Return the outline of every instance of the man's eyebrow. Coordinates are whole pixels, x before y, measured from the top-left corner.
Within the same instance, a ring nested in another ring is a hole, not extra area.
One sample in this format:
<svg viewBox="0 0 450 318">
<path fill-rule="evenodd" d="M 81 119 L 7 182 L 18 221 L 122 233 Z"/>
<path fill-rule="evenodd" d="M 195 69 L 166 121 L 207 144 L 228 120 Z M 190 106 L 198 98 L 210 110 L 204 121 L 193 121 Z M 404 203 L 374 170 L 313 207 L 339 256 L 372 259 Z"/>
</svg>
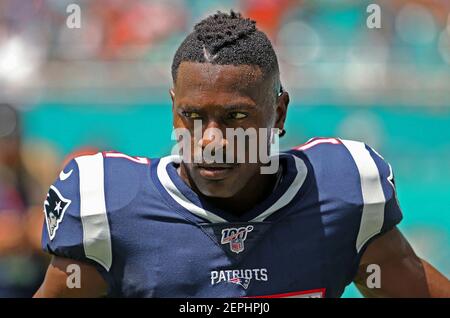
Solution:
<svg viewBox="0 0 450 318">
<path fill-rule="evenodd" d="M 196 106 L 190 105 L 180 104 L 182 105 L 178 105 L 177 108 L 189 111 L 199 110 L 201 108 L 200 106 Z"/>
<path fill-rule="evenodd" d="M 255 108 L 255 105 L 247 103 L 235 103 L 237 104 L 223 105 L 225 106 L 222 106 L 228 110 L 238 110 L 247 109 L 251 109 Z"/>
<path fill-rule="evenodd" d="M 242 110 L 246 110 L 253 109 L 257 106 L 247 103 L 233 103 L 235 104 L 223 105 L 216 105 L 216 107 L 219 107 L 227 111 Z M 187 104 L 182 104 L 177 107 L 187 111 L 198 111 L 203 109 L 203 107 L 202 106 L 198 106 Z"/>
</svg>

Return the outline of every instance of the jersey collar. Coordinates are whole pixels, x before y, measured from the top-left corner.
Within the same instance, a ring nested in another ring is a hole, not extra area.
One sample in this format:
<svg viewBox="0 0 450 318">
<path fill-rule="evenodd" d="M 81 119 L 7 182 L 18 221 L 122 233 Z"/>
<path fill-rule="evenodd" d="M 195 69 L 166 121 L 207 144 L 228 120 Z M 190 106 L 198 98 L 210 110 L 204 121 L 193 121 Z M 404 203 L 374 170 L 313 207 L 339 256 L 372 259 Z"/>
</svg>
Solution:
<svg viewBox="0 0 450 318">
<path fill-rule="evenodd" d="M 306 165 L 302 159 L 287 153 L 279 153 L 280 165 L 283 165 L 283 176 L 277 188 L 265 199 L 250 210 L 239 217 L 210 205 L 199 197 L 181 178 L 176 171 L 176 165 L 181 162 L 181 157 L 175 155 L 163 157 L 155 164 L 153 176 L 157 175 L 157 187 L 170 204 L 178 209 L 181 208 L 198 217 L 211 223 L 236 222 L 262 222 L 266 221 L 292 201 L 302 187 L 308 174 L 308 170 Z"/>
</svg>

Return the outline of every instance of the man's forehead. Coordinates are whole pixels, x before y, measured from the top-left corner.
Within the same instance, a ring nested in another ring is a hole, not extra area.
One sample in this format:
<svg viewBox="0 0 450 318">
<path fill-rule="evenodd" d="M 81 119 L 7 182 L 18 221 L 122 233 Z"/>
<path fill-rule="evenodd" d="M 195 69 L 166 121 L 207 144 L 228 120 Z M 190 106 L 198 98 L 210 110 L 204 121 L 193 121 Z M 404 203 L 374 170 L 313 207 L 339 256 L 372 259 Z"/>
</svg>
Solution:
<svg viewBox="0 0 450 318">
<path fill-rule="evenodd" d="M 182 62 L 179 67 L 177 74 L 176 85 L 176 89 L 184 90 L 185 89 L 206 89 L 210 88 L 218 90 L 245 90 L 258 87 L 267 83 L 259 66 L 251 65 L 224 65 L 207 63 L 187 62 Z"/>
</svg>

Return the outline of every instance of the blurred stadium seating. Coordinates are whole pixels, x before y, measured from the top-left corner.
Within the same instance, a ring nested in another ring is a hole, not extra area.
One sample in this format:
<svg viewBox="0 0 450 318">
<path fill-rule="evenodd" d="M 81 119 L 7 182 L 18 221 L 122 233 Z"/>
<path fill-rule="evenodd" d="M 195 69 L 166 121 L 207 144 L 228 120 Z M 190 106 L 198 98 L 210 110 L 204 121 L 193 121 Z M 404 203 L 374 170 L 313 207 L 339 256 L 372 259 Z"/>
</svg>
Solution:
<svg viewBox="0 0 450 318">
<path fill-rule="evenodd" d="M 30 1 L 0 0 L 0 103 L 8 103 L 20 111 L 20 128 L 0 110 L 0 140 L 7 138 L 14 131 L 21 129 L 20 166 L 38 185 L 33 192 L 22 190 L 24 205 L 15 208 L 33 216 L 32 208 L 39 210 L 48 186 L 56 176 L 66 155 L 83 148 L 114 149 L 135 155 L 160 156 L 168 153 L 171 149 L 170 64 L 176 48 L 198 20 L 218 10 L 236 9 L 258 21 L 258 25 L 269 34 L 278 52 L 284 86 L 291 93 L 291 103 L 287 123 L 287 134 L 282 143 L 283 148 L 297 145 L 314 136 L 334 136 L 363 140 L 379 151 L 394 167 L 400 203 L 405 217 L 400 227 L 413 244 L 417 253 L 429 260 L 446 275 L 450 274 L 450 1 L 440 0 L 337 0 L 167 0 L 163 1 L 127 0 L 88 1 L 84 0 L 36 0 Z M 32 286 L 33 277 L 23 283 L 25 273 L 32 277 L 31 268 L 24 265 L 29 258 L 38 255 L 36 230 L 32 228 L 28 246 L 2 256 L 0 232 L 0 285 L 7 280 L 12 281 L 9 292 L 22 284 Z M 375 2 L 381 6 L 382 29 L 367 29 L 366 24 L 366 6 Z M 71 2 L 81 6 L 82 25 L 80 29 L 66 28 L 66 8 Z M 358 297 L 359 293 L 352 285 L 346 291 L 345 297 Z M 7 290 L 0 287 L 0 297 L 9 295 Z M 11 272 L 10 267 L 21 262 L 21 267 Z M 4 171 L 9 167 L 4 161 L 0 161 Z M 37 216 L 34 223 L 43 222 Z M 4 214 L 0 203 L 0 215 Z"/>
</svg>

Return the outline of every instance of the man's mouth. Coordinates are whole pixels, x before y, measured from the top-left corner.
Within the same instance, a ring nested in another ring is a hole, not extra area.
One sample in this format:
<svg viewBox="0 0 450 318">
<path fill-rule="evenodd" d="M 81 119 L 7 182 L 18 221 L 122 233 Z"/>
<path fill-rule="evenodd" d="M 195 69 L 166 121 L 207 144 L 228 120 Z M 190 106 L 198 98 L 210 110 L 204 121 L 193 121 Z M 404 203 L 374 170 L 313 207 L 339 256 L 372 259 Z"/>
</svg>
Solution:
<svg viewBox="0 0 450 318">
<path fill-rule="evenodd" d="M 225 178 L 239 165 L 237 164 L 197 164 L 195 167 L 197 168 L 201 176 L 206 179 L 213 180 L 220 180 Z"/>
</svg>

